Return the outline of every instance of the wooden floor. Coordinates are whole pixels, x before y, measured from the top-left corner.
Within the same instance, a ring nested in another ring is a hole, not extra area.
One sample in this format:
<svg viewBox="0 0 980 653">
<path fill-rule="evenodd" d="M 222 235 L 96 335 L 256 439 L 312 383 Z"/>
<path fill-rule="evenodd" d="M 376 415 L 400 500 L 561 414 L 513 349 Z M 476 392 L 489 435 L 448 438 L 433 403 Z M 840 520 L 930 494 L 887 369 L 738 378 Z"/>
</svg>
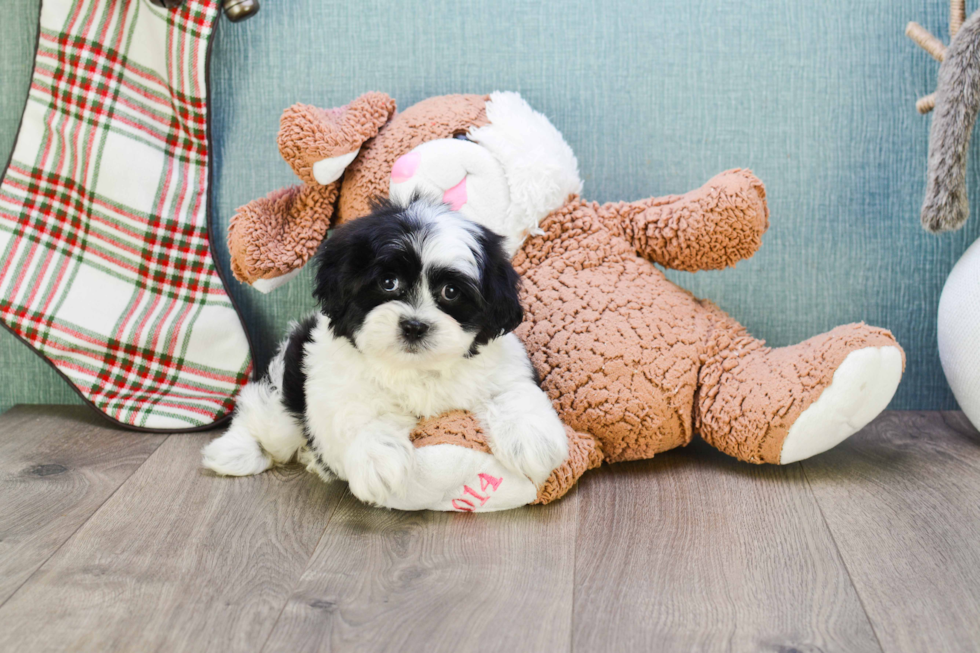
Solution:
<svg viewBox="0 0 980 653">
<path fill-rule="evenodd" d="M 361 506 L 340 483 L 328 485 L 294 467 L 247 479 L 221 479 L 199 470 L 199 450 L 212 435 L 146 435 L 114 430 L 81 407 L 17 407 L 0 418 L 0 651 L 290 651 L 714 651 L 975 651 L 980 649 L 980 436 L 959 413 L 888 413 L 835 450 L 799 465 L 758 467 L 729 460 L 700 442 L 645 462 L 606 467 L 586 475 L 575 492 L 554 505 L 486 515 L 388 512 Z"/>
</svg>

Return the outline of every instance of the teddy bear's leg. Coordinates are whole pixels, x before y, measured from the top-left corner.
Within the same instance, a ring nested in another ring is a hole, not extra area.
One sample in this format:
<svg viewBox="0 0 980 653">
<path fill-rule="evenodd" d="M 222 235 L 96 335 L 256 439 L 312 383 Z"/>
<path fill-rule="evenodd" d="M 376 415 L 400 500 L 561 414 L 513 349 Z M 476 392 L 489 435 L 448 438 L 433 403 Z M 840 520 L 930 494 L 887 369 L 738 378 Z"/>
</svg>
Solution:
<svg viewBox="0 0 980 653">
<path fill-rule="evenodd" d="M 546 504 L 563 497 L 586 471 L 599 467 L 603 461 L 603 454 L 597 440 L 590 435 L 576 431 L 565 425 L 566 432 L 569 442 L 569 455 L 565 462 L 556 469 L 552 473 L 543 485 L 539 488 L 535 504 Z"/>
<path fill-rule="evenodd" d="M 470 413 L 456 411 L 421 422 L 411 435 L 416 448 L 416 466 L 404 496 L 390 498 L 384 507 L 405 510 L 428 510 L 474 512 L 496 511 L 514 508 L 532 503 L 543 504 L 559 499 L 567 493 L 584 472 L 601 464 L 602 454 L 597 443 L 591 436 L 566 428 L 569 444 L 569 456 L 538 489 L 524 476 L 503 466 L 492 454 L 478 420 Z"/>
<path fill-rule="evenodd" d="M 705 440 L 723 452 L 748 462 L 785 464 L 802 460 L 832 448 L 865 426 L 887 406 L 897 388 L 904 368 L 904 352 L 888 331 L 863 324 L 844 325 L 794 346 L 773 349 L 747 334 L 744 328 L 717 308 L 706 303 L 710 315 L 706 350 L 700 373 L 695 409 L 696 428 Z"/>
<path fill-rule="evenodd" d="M 416 464 L 403 496 L 391 496 L 384 507 L 402 510 L 425 510 L 471 512 L 485 512 L 505 510 L 527 505 L 535 501 L 538 491 L 528 478 L 504 466 L 490 453 L 454 444 L 445 443 L 419 447 L 416 452 Z"/>
</svg>

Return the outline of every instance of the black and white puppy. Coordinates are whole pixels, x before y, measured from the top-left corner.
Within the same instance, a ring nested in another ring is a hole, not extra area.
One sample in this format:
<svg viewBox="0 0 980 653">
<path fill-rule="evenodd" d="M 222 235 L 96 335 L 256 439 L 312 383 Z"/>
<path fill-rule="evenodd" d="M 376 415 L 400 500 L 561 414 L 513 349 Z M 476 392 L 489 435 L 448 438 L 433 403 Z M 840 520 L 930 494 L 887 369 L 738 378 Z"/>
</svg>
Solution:
<svg viewBox="0 0 980 653">
<path fill-rule="evenodd" d="M 322 477 L 347 479 L 354 495 L 366 502 L 384 505 L 407 491 L 416 469 L 416 452 L 408 437 L 418 420 L 461 408 L 475 413 L 485 428 L 491 449 L 499 462 L 540 485 L 568 455 L 566 433 L 549 399 L 535 383 L 535 374 L 521 343 L 512 332 L 523 319 L 518 293 L 519 278 L 501 246 L 501 237 L 441 205 L 415 197 L 405 206 L 381 202 L 370 215 L 337 228 L 318 253 L 314 295 L 322 311 L 293 327 L 264 379 L 243 389 L 230 429 L 204 449 L 204 466 L 224 475 L 251 475 L 297 456 Z"/>
</svg>

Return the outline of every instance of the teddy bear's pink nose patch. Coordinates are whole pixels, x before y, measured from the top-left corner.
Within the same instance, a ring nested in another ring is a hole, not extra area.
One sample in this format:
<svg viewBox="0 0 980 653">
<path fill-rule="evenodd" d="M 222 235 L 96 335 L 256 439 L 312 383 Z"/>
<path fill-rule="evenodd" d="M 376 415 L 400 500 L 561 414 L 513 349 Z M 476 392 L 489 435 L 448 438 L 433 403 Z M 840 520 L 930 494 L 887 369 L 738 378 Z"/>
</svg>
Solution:
<svg viewBox="0 0 980 653">
<path fill-rule="evenodd" d="M 467 197 L 466 182 L 467 178 L 465 175 L 460 182 L 451 188 L 445 191 L 443 198 L 443 203 L 448 204 L 453 211 L 459 210 L 467 201 Z"/>
<path fill-rule="evenodd" d="M 421 161 L 421 155 L 417 152 L 410 152 L 396 159 L 391 172 L 391 180 L 395 183 L 401 183 L 410 179 L 416 172 Z"/>
</svg>

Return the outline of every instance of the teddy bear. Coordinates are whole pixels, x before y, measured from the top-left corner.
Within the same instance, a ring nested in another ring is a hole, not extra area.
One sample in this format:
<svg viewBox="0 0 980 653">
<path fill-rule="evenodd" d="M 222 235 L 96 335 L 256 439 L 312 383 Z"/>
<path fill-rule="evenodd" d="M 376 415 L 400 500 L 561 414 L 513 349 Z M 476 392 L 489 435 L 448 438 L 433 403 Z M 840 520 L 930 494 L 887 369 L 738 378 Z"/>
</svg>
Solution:
<svg viewBox="0 0 980 653">
<path fill-rule="evenodd" d="M 841 326 L 793 346 L 771 349 L 710 301 L 700 299 L 668 280 L 660 267 L 690 271 L 723 269 L 755 254 L 770 221 L 763 183 L 748 170 L 736 169 L 720 174 L 690 193 L 600 204 L 583 198 L 576 156 L 552 123 L 517 94 L 451 95 L 426 99 L 399 113 L 389 96 L 372 91 L 345 106 L 327 111 L 299 103 L 283 112 L 278 139 L 280 152 L 303 183 L 241 206 L 229 225 L 232 270 L 238 279 L 266 292 L 292 278 L 316 251 L 330 227 L 368 214 L 372 198 L 386 196 L 397 202 L 424 193 L 501 235 L 521 279 L 525 319 L 517 330 L 545 389 L 566 427 L 570 456 L 540 488 L 494 459 L 477 419 L 461 411 L 422 421 L 412 434 L 419 460 L 405 495 L 389 497 L 386 507 L 477 512 L 552 501 L 566 493 L 587 470 L 606 463 L 644 459 L 686 444 L 697 434 L 720 451 L 750 463 L 789 464 L 828 450 L 862 428 L 888 405 L 904 372 L 904 352 L 889 331 L 860 323 Z"/>
</svg>

